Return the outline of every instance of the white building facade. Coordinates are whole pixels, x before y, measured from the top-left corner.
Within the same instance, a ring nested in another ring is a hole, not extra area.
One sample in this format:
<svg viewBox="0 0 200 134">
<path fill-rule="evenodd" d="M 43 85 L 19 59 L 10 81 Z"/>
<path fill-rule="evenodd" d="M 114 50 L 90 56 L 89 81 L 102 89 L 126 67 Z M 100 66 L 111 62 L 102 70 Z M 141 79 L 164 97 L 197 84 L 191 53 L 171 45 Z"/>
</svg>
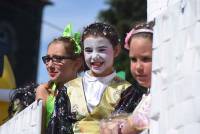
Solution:
<svg viewBox="0 0 200 134">
<path fill-rule="evenodd" d="M 148 0 L 148 21 L 155 19 L 153 51 L 152 76 L 152 86 L 151 88 L 152 100 L 151 119 L 150 134 L 200 134 L 200 64 L 200 0 Z"/>
</svg>

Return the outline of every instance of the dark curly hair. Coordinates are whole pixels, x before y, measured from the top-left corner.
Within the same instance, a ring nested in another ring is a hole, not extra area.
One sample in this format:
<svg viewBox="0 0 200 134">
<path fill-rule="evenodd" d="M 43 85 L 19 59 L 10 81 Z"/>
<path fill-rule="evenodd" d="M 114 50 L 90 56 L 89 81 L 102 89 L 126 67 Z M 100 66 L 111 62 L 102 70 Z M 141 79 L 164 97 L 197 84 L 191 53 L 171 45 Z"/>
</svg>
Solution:
<svg viewBox="0 0 200 134">
<path fill-rule="evenodd" d="M 93 36 L 98 37 L 96 36 L 104 37 L 108 39 L 112 45 L 114 47 L 118 45 L 119 45 L 119 37 L 117 32 L 115 28 L 111 25 L 104 23 L 97 22 L 93 23 L 86 27 L 83 32 L 82 37 L 82 44 L 86 37 L 87 38 L 89 36 Z"/>
</svg>

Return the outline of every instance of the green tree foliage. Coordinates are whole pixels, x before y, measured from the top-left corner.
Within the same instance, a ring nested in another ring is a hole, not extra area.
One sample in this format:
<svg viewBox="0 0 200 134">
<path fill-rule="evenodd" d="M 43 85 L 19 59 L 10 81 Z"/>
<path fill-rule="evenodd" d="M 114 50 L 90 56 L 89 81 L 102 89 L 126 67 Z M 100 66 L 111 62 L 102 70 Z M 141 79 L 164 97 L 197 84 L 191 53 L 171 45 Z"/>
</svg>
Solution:
<svg viewBox="0 0 200 134">
<path fill-rule="evenodd" d="M 105 2 L 108 6 L 108 8 L 106 9 L 101 11 L 98 16 L 99 20 L 103 22 L 106 22 L 115 26 L 119 33 L 121 40 L 121 44 L 124 44 L 124 39 L 127 33 L 135 23 L 146 20 L 147 2 L 146 0 L 106 0 Z M 131 82 L 133 80 L 131 75 L 130 74 L 129 66 L 128 51 L 124 49 L 123 50 L 123 45 L 122 47 L 122 51 L 119 57 L 116 59 L 115 66 L 117 70 L 117 71 L 124 70 L 126 73 L 126 79 Z"/>
</svg>

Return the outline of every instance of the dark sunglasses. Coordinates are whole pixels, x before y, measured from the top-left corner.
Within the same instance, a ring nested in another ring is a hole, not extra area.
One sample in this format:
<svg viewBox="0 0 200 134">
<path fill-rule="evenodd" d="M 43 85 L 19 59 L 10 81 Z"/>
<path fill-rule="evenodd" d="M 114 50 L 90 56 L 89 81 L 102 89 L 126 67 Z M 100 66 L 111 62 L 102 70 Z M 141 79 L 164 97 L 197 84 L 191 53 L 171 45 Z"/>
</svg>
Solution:
<svg viewBox="0 0 200 134">
<path fill-rule="evenodd" d="M 60 63 L 65 59 L 73 59 L 73 57 L 69 56 L 61 56 L 55 55 L 51 57 L 52 56 L 46 55 L 47 56 L 43 56 L 42 59 L 44 64 L 47 64 L 51 59 L 53 63 Z"/>
</svg>

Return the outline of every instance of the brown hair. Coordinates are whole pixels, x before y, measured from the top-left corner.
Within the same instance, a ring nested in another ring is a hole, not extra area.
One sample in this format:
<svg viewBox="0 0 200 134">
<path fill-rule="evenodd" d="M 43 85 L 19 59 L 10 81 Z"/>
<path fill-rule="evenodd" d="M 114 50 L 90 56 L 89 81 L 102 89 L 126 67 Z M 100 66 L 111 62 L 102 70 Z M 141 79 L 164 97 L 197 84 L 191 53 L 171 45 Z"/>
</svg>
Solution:
<svg viewBox="0 0 200 134">
<path fill-rule="evenodd" d="M 140 23 L 135 24 L 133 27 L 135 31 L 142 29 L 150 30 L 153 31 L 154 22 L 150 22 L 148 23 L 144 22 L 140 22 Z M 130 44 L 130 43 L 133 37 L 141 37 L 150 39 L 152 42 L 153 38 L 153 32 L 147 32 L 143 31 L 145 32 L 137 32 L 131 35 L 130 39 L 128 41 L 129 46 Z"/>
<path fill-rule="evenodd" d="M 80 57 L 82 54 L 80 53 L 81 54 L 75 53 L 76 46 L 74 40 L 69 37 L 61 37 L 63 36 L 56 38 L 48 44 L 48 47 L 52 44 L 60 42 L 62 43 L 67 53 L 74 58 Z"/>
</svg>

